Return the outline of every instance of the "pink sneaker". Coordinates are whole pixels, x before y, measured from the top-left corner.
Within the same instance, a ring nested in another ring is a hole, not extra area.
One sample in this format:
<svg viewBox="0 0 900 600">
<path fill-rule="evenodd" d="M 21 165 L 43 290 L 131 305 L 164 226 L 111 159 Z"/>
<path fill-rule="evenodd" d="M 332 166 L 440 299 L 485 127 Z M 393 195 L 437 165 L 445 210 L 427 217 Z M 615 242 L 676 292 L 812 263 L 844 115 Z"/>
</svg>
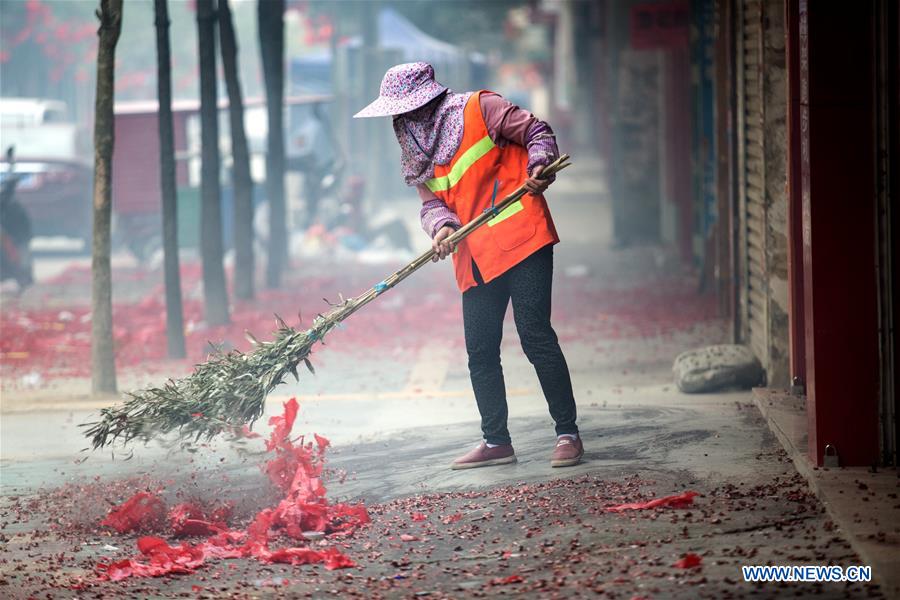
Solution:
<svg viewBox="0 0 900 600">
<path fill-rule="evenodd" d="M 453 462 L 450 469 L 456 470 L 514 463 L 517 461 L 513 447 L 511 444 L 497 446 L 492 448 L 488 447 L 486 443 L 482 442 L 479 446 Z"/>
<path fill-rule="evenodd" d="M 551 457 L 551 467 L 563 467 L 577 465 L 581 460 L 584 453 L 582 442 L 580 436 L 576 439 L 566 436 L 559 438 L 557 444 Z"/>
</svg>

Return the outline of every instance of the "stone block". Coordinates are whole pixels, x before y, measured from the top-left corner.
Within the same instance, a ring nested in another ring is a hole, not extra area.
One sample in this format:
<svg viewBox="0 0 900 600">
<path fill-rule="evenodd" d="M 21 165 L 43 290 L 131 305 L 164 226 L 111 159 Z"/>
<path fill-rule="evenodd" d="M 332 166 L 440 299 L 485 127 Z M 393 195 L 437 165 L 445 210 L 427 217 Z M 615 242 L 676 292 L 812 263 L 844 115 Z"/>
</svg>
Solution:
<svg viewBox="0 0 900 600">
<path fill-rule="evenodd" d="M 759 360 L 748 347 L 740 345 L 715 345 L 682 353 L 676 359 L 673 366 L 673 372 L 678 389 L 686 393 L 700 393 L 717 391 L 725 389 L 746 389 L 763 384 L 765 380 L 765 373 Z"/>
</svg>

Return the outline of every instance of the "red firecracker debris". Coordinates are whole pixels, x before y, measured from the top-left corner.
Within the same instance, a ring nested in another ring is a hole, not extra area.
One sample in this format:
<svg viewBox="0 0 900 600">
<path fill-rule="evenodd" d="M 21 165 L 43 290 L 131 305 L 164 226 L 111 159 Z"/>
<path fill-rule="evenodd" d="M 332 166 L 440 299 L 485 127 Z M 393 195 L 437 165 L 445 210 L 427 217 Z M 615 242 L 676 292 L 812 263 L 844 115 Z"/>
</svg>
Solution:
<svg viewBox="0 0 900 600">
<path fill-rule="evenodd" d="M 171 508 L 168 513 L 167 519 L 173 534 L 177 537 L 200 536 L 211 536 L 225 531 L 227 527 L 224 522 L 224 518 L 216 519 L 216 516 L 227 518 L 231 510 L 221 509 L 219 514 L 213 513 L 208 519 L 204 512 L 199 506 L 189 503 L 181 503 Z"/>
<path fill-rule="evenodd" d="M 364 505 L 329 504 L 325 497 L 325 488 L 320 479 L 324 463 L 324 453 L 329 444 L 327 439 L 315 435 L 315 443 L 291 442 L 290 435 L 298 410 L 297 399 L 291 398 L 284 406 L 284 413 L 269 420 L 274 429 L 265 447 L 276 456 L 265 464 L 264 471 L 273 483 L 285 493 L 284 497 L 276 506 L 260 511 L 245 531 L 227 529 L 226 521 L 231 512 L 231 505 L 226 505 L 207 514 L 199 506 L 189 503 L 178 504 L 169 511 L 169 523 L 176 535 L 198 535 L 209 536 L 205 541 L 195 545 L 183 544 L 173 547 L 160 538 L 149 536 L 140 538 L 137 543 L 140 556 L 116 562 L 98 564 L 95 569 L 101 580 L 117 581 L 131 577 L 156 577 L 171 574 L 191 573 L 204 565 L 209 558 L 223 559 L 249 557 L 268 563 L 285 563 L 294 565 L 320 563 L 328 570 L 355 567 L 355 562 L 335 548 L 313 549 L 305 545 L 270 550 L 269 545 L 273 539 L 281 536 L 304 541 L 304 532 L 316 531 L 332 537 L 348 535 L 358 527 L 371 522 Z M 151 505 L 160 519 L 165 513 L 162 501 L 154 497 L 156 502 Z M 138 504 L 149 501 L 139 494 L 127 503 Z"/>
<path fill-rule="evenodd" d="M 183 304 L 186 333 L 187 359 L 174 364 L 167 356 L 164 287 L 161 270 L 118 266 L 113 270 L 113 282 L 133 288 L 113 306 L 117 368 L 171 374 L 174 367 L 189 372 L 192 365 L 208 356 L 210 341 L 225 341 L 240 352 L 249 350 L 252 343 L 244 338 L 246 330 L 264 336 L 273 331 L 272 313 L 292 314 L 298 304 L 316 306 L 322 296 L 347 283 L 333 274 L 319 276 L 303 273 L 303 280 L 288 280 L 282 290 L 262 290 L 252 302 L 235 302 L 229 325 L 206 326 L 202 295 L 186 292 Z M 91 324 L 89 304 L 90 266 L 71 266 L 59 275 L 41 282 L 38 288 L 49 300 L 34 308 L 28 303 L 6 303 L 0 315 L 0 328 L 4 333 L 0 342 L 0 374 L 13 380 L 37 371 L 45 383 L 58 378 L 90 377 L 90 361 L 83 358 L 90 355 Z M 650 278 L 635 286 L 611 289 L 598 286 L 588 277 L 567 280 L 568 294 L 562 295 L 556 309 L 562 324 L 578 322 L 579 327 L 561 327 L 560 339 L 593 339 L 609 341 L 639 337 L 656 339 L 710 320 L 716 298 L 697 294 L 691 285 L 679 277 Z M 375 303 L 354 317 L 353 325 L 340 332 L 342 347 L 383 349 L 388 336 L 398 344 L 413 350 L 428 340 L 420 334 L 425 329 L 433 333 L 456 331 L 460 324 L 460 314 L 441 309 L 451 297 L 444 292 L 427 295 L 397 311 L 390 303 Z M 182 282 L 198 282 L 202 268 L 198 260 L 181 264 Z M 366 279 L 383 275 L 380 267 L 359 266 L 343 277 Z M 427 286 L 427 275 L 420 275 L 419 286 Z M 441 273 L 431 274 L 437 282 Z"/>
<path fill-rule="evenodd" d="M 250 430 L 249 426 L 245 424 L 241 428 L 240 430 L 235 432 L 236 437 L 241 437 L 249 439 L 260 438 L 261 436 L 257 433 Z"/>
<path fill-rule="evenodd" d="M 427 517 L 424 513 L 418 512 L 414 512 L 411 516 L 412 521 L 419 522 L 424 521 L 428 518 Z"/>
<path fill-rule="evenodd" d="M 693 498 L 699 495 L 696 491 L 687 491 L 681 494 L 659 498 L 644 502 L 630 503 L 607 507 L 605 511 L 612 512 L 620 512 L 628 510 L 640 510 L 657 508 L 661 507 L 680 508 L 684 508 L 693 505 Z"/>
<path fill-rule="evenodd" d="M 113 528 L 119 533 L 125 533 L 137 530 L 150 530 L 158 526 L 162 521 L 165 515 L 165 505 L 159 497 L 149 492 L 138 492 L 121 505 L 111 510 L 105 519 L 101 521 L 101 525 Z"/>
<path fill-rule="evenodd" d="M 209 520 L 216 523 L 226 523 L 232 516 L 234 509 L 234 503 L 230 501 L 226 501 L 215 508 L 209 513 Z"/>
<path fill-rule="evenodd" d="M 330 444 L 329 440 L 317 434 L 313 434 L 320 451 L 324 451 Z"/>
<path fill-rule="evenodd" d="M 491 585 L 505 585 L 521 583 L 525 581 L 523 577 L 519 575 L 512 575 L 502 578 L 496 578 L 491 580 Z"/>
<path fill-rule="evenodd" d="M 700 567 L 702 562 L 702 557 L 696 554 L 692 553 L 686 553 L 682 558 L 675 562 L 673 566 L 677 568 L 686 569 Z"/>
<path fill-rule="evenodd" d="M 323 564 L 327 570 L 334 570 L 344 568 L 351 568 L 356 566 L 354 562 L 351 559 L 334 548 L 329 548 L 319 553 L 324 557 Z"/>
</svg>

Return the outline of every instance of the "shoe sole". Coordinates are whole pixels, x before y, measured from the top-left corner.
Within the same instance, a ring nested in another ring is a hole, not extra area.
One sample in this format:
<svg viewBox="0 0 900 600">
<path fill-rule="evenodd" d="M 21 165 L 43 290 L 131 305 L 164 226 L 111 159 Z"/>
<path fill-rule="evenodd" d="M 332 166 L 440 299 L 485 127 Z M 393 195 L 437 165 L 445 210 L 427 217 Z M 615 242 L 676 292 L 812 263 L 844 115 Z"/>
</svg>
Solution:
<svg viewBox="0 0 900 600">
<path fill-rule="evenodd" d="M 511 456 L 497 459 L 493 459 L 485 461 L 465 463 L 455 463 L 451 464 L 451 470 L 459 470 L 484 467 L 516 463 L 518 459 L 514 456 Z"/>
<path fill-rule="evenodd" d="M 576 465 L 581 462 L 583 457 L 583 453 L 577 457 L 570 459 L 555 460 L 551 460 L 551 467 L 557 468 L 558 467 L 567 467 Z"/>
</svg>

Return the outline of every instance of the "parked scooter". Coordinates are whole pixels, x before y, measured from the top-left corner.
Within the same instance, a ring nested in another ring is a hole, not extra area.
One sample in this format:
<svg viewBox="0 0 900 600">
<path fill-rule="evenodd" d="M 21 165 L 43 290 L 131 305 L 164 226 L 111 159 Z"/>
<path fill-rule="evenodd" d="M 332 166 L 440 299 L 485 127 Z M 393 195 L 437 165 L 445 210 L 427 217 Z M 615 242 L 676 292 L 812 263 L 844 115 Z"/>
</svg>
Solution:
<svg viewBox="0 0 900 600">
<path fill-rule="evenodd" d="M 400 219 L 392 218 L 373 226 L 362 204 L 365 193 L 365 180 L 360 176 L 354 175 L 349 177 L 343 189 L 336 195 L 337 202 L 333 203 L 337 208 L 337 213 L 325 221 L 326 230 L 344 237 L 346 245 L 360 249 L 371 245 L 383 238 L 391 247 L 412 252 L 413 248 L 408 229 Z"/>
<path fill-rule="evenodd" d="M 13 279 L 17 282 L 20 291 L 33 283 L 33 265 L 29 246 L 32 238 L 32 230 L 30 218 L 22 205 L 16 200 L 15 191 L 20 179 L 19 175 L 14 172 L 15 164 L 14 149 L 11 145 L 6 152 L 8 170 L 3 175 L 2 183 L 0 183 L 0 282 Z"/>
<path fill-rule="evenodd" d="M 298 152 L 293 164 L 304 174 L 303 199 L 306 211 L 301 227 L 314 235 L 328 234 L 337 236 L 347 248 L 358 251 L 381 240 L 393 248 L 412 251 L 412 246 L 408 230 L 398 218 L 372 227 L 362 204 L 365 190 L 365 181 L 360 175 L 348 173 L 348 164 L 323 106 L 316 104 L 313 109 L 314 118 L 306 122 L 307 127 L 315 130 L 316 134 L 310 134 L 310 139 L 316 139 L 316 144 L 307 144 L 304 152 Z"/>
</svg>

